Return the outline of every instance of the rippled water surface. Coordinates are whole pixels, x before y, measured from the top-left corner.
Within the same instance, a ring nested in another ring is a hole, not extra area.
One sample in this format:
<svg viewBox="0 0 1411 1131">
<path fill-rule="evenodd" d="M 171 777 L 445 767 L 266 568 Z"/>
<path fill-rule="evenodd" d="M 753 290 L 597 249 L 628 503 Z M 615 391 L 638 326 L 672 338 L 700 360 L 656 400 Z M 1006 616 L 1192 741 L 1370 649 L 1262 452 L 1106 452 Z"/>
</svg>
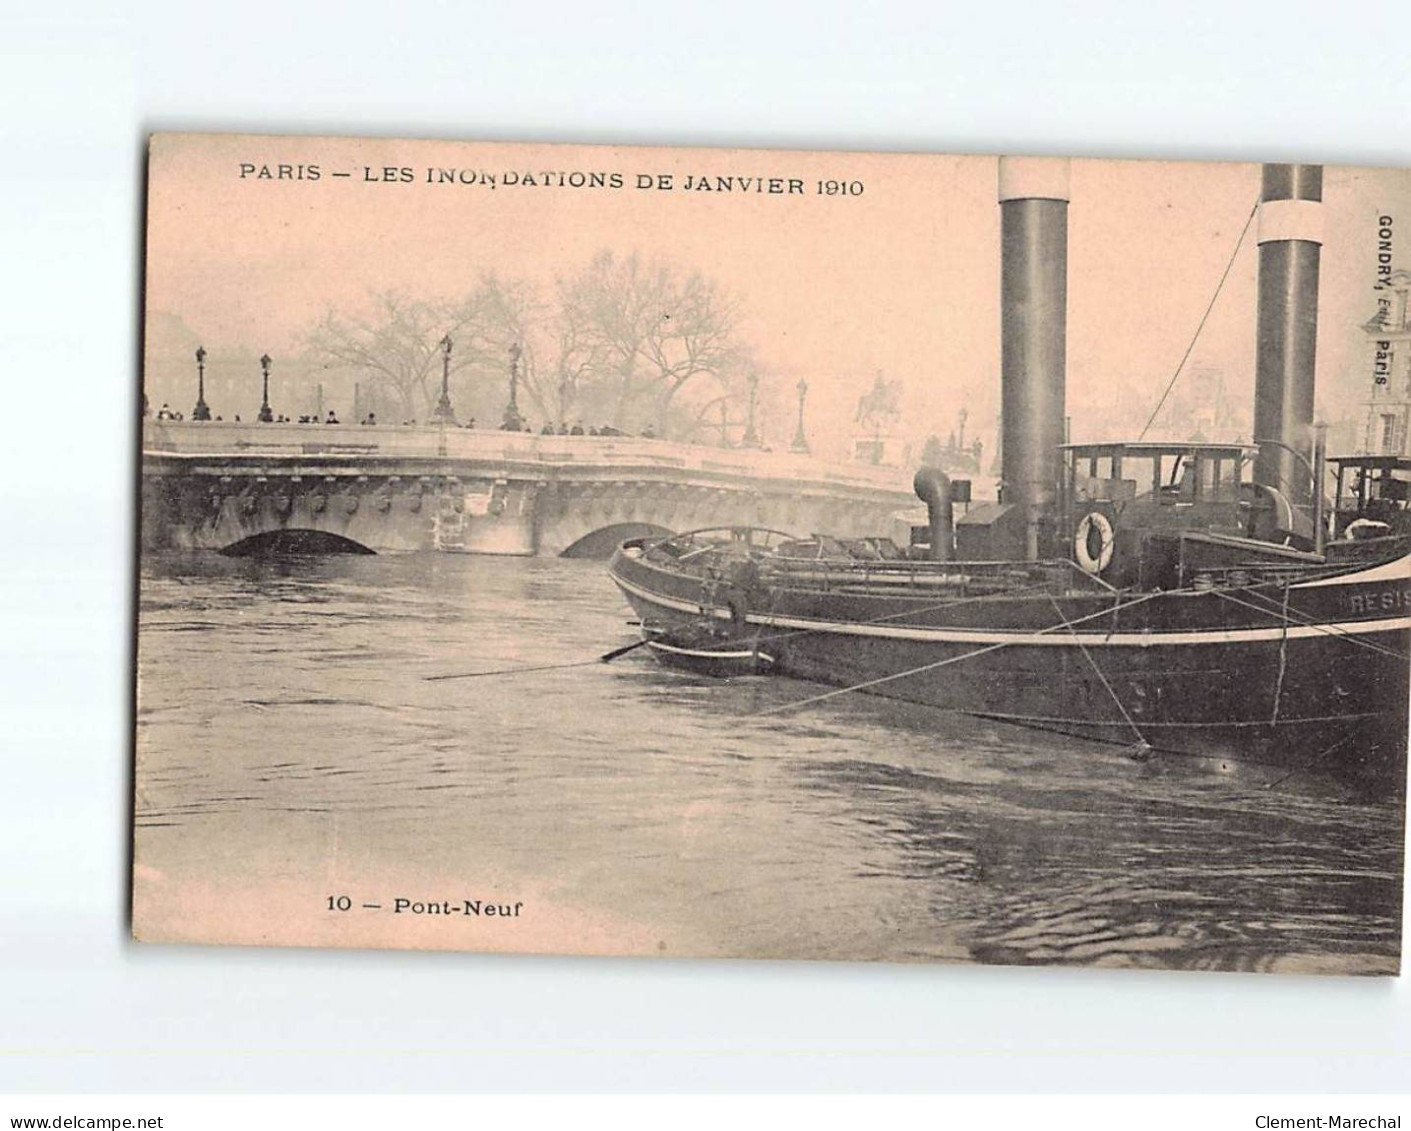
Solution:
<svg viewBox="0 0 1411 1131">
<path fill-rule="evenodd" d="M 1085 964 L 1384 973 L 1398 969 L 1402 835 L 1399 803 L 1349 794 L 1335 783 L 1201 763 L 1127 760 L 1121 752 L 856 695 L 764 717 L 760 709 L 816 692 L 816 686 L 766 677 L 718 683 L 663 670 L 639 650 L 606 665 L 593 657 L 634 639 L 626 608 L 598 562 L 418 555 L 233 561 L 213 556 L 148 556 L 142 572 L 137 820 L 137 929 L 150 937 L 679 954 Z M 515 921 L 394 912 L 395 899 L 448 902 L 480 897 L 522 907 Z M 426 677 L 578 662 L 578 666 L 445 681 Z"/>
</svg>

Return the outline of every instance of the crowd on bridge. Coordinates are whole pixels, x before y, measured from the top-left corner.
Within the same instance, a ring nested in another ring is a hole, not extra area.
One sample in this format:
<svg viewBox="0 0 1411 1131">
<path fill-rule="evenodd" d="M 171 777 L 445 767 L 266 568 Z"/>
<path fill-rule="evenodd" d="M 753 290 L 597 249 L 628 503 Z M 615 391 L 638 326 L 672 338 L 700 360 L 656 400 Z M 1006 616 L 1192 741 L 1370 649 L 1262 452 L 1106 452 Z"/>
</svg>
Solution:
<svg viewBox="0 0 1411 1131">
<path fill-rule="evenodd" d="M 549 436 L 637 437 L 645 439 L 657 439 L 657 433 L 650 424 L 639 433 L 630 433 L 610 425 L 586 426 L 576 420 L 572 425 L 561 421 L 557 426 L 547 421 L 539 430 L 538 434 Z M 301 415 L 296 418 L 282 414 L 256 417 L 257 422 L 280 424 L 288 423 L 337 425 L 342 423 L 335 410 L 330 408 L 324 417 L 317 413 Z M 154 416 L 157 421 L 183 421 L 187 419 L 183 413 L 171 409 L 168 403 L 164 403 Z M 516 420 L 507 420 L 498 430 L 535 434 L 529 422 L 521 418 Z M 476 418 L 472 416 L 463 422 L 447 421 L 450 426 L 466 429 L 476 429 Z M 223 422 L 223 417 L 219 415 L 201 417 L 199 410 L 204 406 L 198 405 L 198 411 L 191 417 L 193 421 Z M 357 423 L 361 426 L 377 426 L 379 422 L 375 412 L 369 412 Z M 402 427 L 417 427 L 417 419 L 405 419 L 400 422 Z M 150 408 L 144 393 L 143 402 L 143 416 L 150 416 Z M 426 427 L 437 427 L 442 421 L 431 421 Z M 238 414 L 233 417 L 233 423 L 240 423 L 242 418 Z"/>
<path fill-rule="evenodd" d="M 585 430 L 581 423 L 575 422 L 571 427 L 565 423 L 561 423 L 556 427 L 551 423 L 545 423 L 540 430 L 541 435 L 581 435 L 618 437 L 632 435 L 612 426 L 604 425 L 600 427 L 590 426 Z M 654 439 L 656 435 L 650 424 L 639 434 L 641 438 Z M 527 424 L 523 430 L 529 431 Z"/>
</svg>

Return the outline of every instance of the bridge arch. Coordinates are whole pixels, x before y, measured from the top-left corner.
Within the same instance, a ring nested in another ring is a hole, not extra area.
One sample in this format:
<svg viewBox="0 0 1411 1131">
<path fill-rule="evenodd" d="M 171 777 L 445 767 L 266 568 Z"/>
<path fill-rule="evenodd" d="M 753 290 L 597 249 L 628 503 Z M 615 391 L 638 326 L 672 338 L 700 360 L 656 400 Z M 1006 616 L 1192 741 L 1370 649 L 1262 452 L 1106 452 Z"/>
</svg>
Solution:
<svg viewBox="0 0 1411 1131">
<path fill-rule="evenodd" d="M 800 456 L 625 437 L 526 436 L 486 430 L 240 424 L 150 421 L 143 428 L 141 540 L 144 548 L 207 549 L 234 554 L 412 551 L 601 556 L 622 538 L 723 525 L 759 525 L 849 536 L 884 533 L 897 526 L 896 512 L 916 506 L 913 496 L 877 469 L 836 468 Z"/>
<path fill-rule="evenodd" d="M 221 549 L 222 554 L 233 557 L 249 557 L 298 554 L 304 555 L 353 554 L 372 555 L 376 551 L 361 543 L 340 534 L 312 529 L 283 528 L 257 533 L 243 538 Z"/>
<path fill-rule="evenodd" d="M 676 532 L 663 526 L 651 522 L 630 521 L 616 523 L 601 527 L 581 536 L 560 553 L 560 557 L 606 560 L 622 541 L 631 538 L 658 535 L 665 537 Z"/>
</svg>

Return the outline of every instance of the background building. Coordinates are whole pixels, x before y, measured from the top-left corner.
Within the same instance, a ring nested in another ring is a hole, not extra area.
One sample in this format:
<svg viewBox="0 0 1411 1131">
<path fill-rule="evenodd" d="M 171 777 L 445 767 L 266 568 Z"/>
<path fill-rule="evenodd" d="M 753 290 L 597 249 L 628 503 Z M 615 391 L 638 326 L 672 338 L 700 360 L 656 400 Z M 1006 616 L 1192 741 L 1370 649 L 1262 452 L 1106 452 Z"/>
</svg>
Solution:
<svg viewBox="0 0 1411 1131">
<path fill-rule="evenodd" d="M 1411 291 L 1411 272 L 1400 270 L 1392 273 L 1378 290 L 1378 310 L 1362 328 L 1367 336 L 1367 386 L 1369 390 L 1361 447 L 1365 453 L 1377 455 L 1411 455 L 1411 435 L 1408 431 L 1408 418 L 1411 414 L 1411 325 L 1408 321 L 1408 295 Z"/>
</svg>

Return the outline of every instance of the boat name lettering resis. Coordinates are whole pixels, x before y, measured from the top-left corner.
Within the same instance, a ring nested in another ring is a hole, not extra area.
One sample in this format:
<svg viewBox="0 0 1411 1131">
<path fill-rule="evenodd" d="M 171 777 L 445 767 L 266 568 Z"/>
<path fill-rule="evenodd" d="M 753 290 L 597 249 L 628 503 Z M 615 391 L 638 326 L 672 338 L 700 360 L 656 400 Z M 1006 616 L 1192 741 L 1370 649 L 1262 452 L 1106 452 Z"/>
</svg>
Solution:
<svg viewBox="0 0 1411 1131">
<path fill-rule="evenodd" d="M 1390 589 L 1364 594 L 1350 594 L 1348 600 L 1351 611 L 1357 613 L 1388 612 L 1411 608 L 1411 587 L 1404 587 L 1397 589 Z"/>
</svg>

